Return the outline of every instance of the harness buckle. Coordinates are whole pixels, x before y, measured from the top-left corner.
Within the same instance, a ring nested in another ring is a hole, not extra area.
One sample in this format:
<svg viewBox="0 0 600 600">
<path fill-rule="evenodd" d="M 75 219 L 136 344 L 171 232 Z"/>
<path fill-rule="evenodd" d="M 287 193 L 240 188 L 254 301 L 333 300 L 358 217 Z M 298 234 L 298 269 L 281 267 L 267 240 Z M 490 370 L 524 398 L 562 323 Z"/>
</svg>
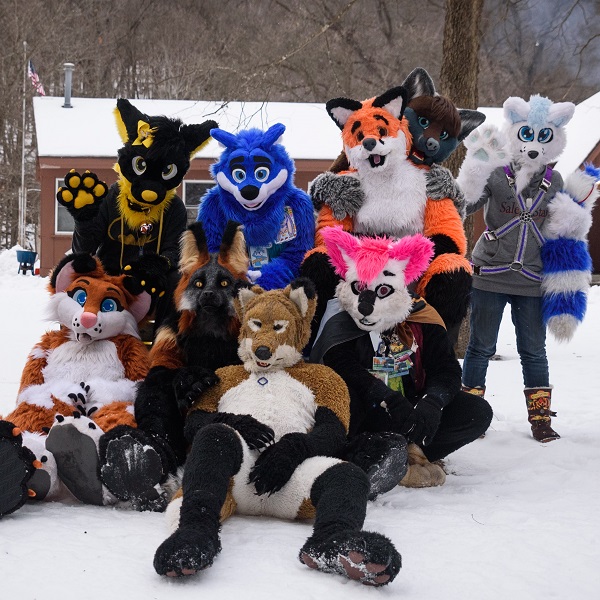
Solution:
<svg viewBox="0 0 600 600">
<path fill-rule="evenodd" d="M 496 241 L 498 238 L 495 232 L 495 231 L 486 230 L 485 232 L 484 230 L 484 237 L 485 237 L 487 241 Z"/>
<path fill-rule="evenodd" d="M 541 182 L 539 186 L 539 188 L 545 192 L 547 192 L 551 184 L 551 181 L 550 181 L 544 177 L 543 177 Z"/>
<path fill-rule="evenodd" d="M 518 271 L 516 272 L 522 271 L 524 264 L 518 261 L 512 261 L 514 262 L 510 264 L 509 268 L 514 271 Z"/>
</svg>

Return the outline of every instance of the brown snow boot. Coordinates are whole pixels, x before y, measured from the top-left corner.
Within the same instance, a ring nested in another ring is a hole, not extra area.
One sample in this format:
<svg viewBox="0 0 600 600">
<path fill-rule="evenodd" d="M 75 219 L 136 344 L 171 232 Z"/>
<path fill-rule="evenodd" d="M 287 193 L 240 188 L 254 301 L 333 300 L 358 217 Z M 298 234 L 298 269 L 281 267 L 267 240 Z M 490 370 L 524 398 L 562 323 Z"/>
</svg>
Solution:
<svg viewBox="0 0 600 600">
<path fill-rule="evenodd" d="M 408 469 L 405 476 L 400 480 L 399 485 L 404 487 L 417 488 L 440 486 L 444 484 L 446 479 L 446 475 L 444 471 L 438 464 L 429 462 L 421 448 L 413 443 L 408 444 Z"/>
<path fill-rule="evenodd" d="M 526 398 L 528 414 L 528 419 L 530 423 L 533 437 L 538 441 L 543 443 L 559 439 L 560 435 L 551 428 L 551 417 L 556 416 L 556 412 L 550 411 L 551 393 L 551 388 L 547 387 L 541 388 L 525 388 L 524 392 Z"/>
<path fill-rule="evenodd" d="M 483 398 L 485 394 L 485 386 L 481 387 L 471 387 L 465 386 L 463 383 L 462 387 L 462 391 L 478 396 Z"/>
</svg>

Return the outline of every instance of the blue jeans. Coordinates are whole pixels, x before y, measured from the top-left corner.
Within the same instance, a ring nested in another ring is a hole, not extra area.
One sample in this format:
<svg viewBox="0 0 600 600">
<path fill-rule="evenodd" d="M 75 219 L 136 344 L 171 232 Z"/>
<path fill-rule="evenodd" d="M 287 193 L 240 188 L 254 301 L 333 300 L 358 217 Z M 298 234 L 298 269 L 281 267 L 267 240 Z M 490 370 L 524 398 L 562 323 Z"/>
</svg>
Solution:
<svg viewBox="0 0 600 600">
<path fill-rule="evenodd" d="M 489 360 L 495 353 L 499 330 L 504 310 L 507 303 L 511 304 L 511 314 L 516 334 L 517 348 L 521 363 L 524 385 L 532 388 L 549 386 L 549 371 L 545 345 L 546 331 L 542 318 L 541 298 L 484 291 L 473 288 L 471 296 L 470 337 L 463 364 L 463 384 L 468 387 L 484 387 Z"/>
</svg>

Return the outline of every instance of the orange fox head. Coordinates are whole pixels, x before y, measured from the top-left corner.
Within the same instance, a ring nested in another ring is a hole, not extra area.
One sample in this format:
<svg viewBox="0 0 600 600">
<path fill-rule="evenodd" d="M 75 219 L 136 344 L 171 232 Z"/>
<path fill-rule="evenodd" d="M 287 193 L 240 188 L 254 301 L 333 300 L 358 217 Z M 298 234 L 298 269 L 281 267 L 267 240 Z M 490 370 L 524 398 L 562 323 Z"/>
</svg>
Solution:
<svg viewBox="0 0 600 600">
<path fill-rule="evenodd" d="M 265 291 L 257 285 L 249 289 L 241 289 L 234 302 L 241 324 L 238 353 L 247 371 L 263 372 L 292 366 L 302 360 L 302 351 L 309 339 L 311 321 L 316 308 L 316 295 L 312 281 L 300 277 L 283 289 Z"/>
<path fill-rule="evenodd" d="M 50 276 L 49 289 L 51 296 L 49 318 L 58 322 L 72 332 L 72 339 L 84 344 L 124 334 L 140 338 L 137 323 L 142 320 L 150 308 L 151 297 L 145 292 L 135 295 L 126 288 L 127 275 L 111 276 L 106 274 L 100 260 L 85 253 L 78 253 L 67 256 L 55 268 Z"/>
<path fill-rule="evenodd" d="M 402 86 L 398 86 L 377 97 L 362 102 L 345 98 L 337 98 L 326 102 L 326 108 L 330 116 L 342 131 L 342 139 L 350 167 L 356 170 L 385 170 L 390 151 L 398 150 L 405 155 L 409 153 L 412 141 L 407 122 L 403 117 L 406 101 L 406 91 Z"/>
</svg>

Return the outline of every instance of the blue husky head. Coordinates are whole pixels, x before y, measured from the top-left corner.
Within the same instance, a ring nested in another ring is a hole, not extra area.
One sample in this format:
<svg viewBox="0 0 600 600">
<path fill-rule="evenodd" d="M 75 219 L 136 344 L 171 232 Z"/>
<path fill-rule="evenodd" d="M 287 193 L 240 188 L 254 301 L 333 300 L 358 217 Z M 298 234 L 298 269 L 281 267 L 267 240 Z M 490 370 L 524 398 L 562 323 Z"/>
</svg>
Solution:
<svg viewBox="0 0 600 600">
<path fill-rule="evenodd" d="M 284 124 L 275 124 L 265 132 L 258 129 L 244 130 L 235 135 L 217 128 L 211 130 L 211 136 L 226 147 L 219 159 L 211 168 L 211 172 L 217 183 L 222 189 L 232 195 L 239 204 L 247 211 L 257 211 L 266 204 L 269 198 L 287 182 L 291 183 L 294 170 L 293 162 L 282 145 L 276 142 L 285 130 Z"/>
</svg>

